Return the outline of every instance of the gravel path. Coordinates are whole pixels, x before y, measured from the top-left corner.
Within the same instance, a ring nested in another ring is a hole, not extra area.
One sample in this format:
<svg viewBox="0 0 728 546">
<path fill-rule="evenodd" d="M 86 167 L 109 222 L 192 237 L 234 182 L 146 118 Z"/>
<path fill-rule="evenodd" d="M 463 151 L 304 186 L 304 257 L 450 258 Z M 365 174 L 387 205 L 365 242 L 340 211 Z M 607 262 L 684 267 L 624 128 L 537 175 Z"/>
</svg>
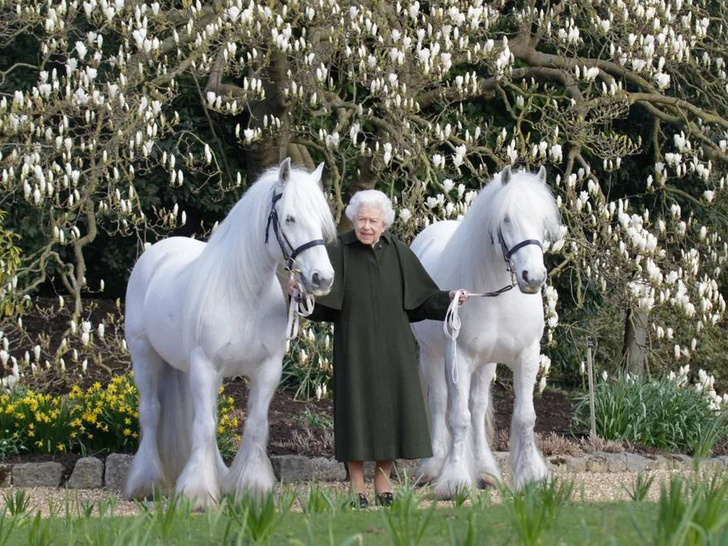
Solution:
<svg viewBox="0 0 728 546">
<path fill-rule="evenodd" d="M 116 492 L 102 489 L 90 490 L 75 490 L 44 488 L 31 488 L 24 491 L 29 497 L 29 512 L 34 513 L 39 511 L 45 516 L 50 515 L 53 510 L 58 516 L 65 515 L 67 509 L 72 513 L 82 513 L 84 506 L 89 506 L 92 502 L 97 508 L 99 502 L 105 500 L 110 501 L 115 515 L 134 515 L 142 513 L 142 508 L 136 503 L 121 500 Z M 628 490 L 632 490 L 637 474 L 628 472 L 610 473 L 585 472 L 565 475 L 560 477 L 574 480 L 574 502 L 606 502 L 624 500 L 629 500 Z M 656 500 L 659 495 L 660 484 L 669 481 L 671 477 L 678 475 L 691 476 L 692 472 L 673 470 L 656 470 L 643 473 L 647 477 L 651 476 L 655 478 L 648 496 L 648 500 Z M 347 482 L 321 483 L 317 485 L 329 494 L 346 493 L 348 486 Z M 13 488 L 0 488 L 0 506 L 4 505 L 3 499 L 14 494 Z M 307 488 L 307 483 L 299 483 L 294 486 L 298 491 L 305 492 Z M 425 498 L 429 492 L 428 488 L 419 489 Z M 442 506 L 451 506 L 450 502 L 441 502 Z M 493 494 L 493 499 L 496 503 L 498 495 Z M 373 498 L 373 491 L 369 491 L 369 496 Z"/>
</svg>

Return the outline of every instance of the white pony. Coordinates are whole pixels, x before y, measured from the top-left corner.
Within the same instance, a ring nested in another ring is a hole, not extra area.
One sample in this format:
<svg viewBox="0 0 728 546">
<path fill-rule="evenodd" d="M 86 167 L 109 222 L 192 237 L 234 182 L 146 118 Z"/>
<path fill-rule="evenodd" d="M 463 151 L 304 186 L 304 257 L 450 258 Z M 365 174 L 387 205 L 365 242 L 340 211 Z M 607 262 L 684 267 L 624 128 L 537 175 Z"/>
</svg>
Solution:
<svg viewBox="0 0 728 546">
<path fill-rule="evenodd" d="M 513 172 L 507 167 L 481 191 L 462 221 L 437 222 L 421 232 L 411 246 L 438 286 L 462 286 L 474 293 L 500 293 L 490 297 L 472 296 L 459 311 L 462 325 L 455 350 L 451 351 L 441 323 L 430 321 L 413 324 L 413 330 L 420 346 L 420 364 L 428 389 L 433 457 L 422 462 L 419 471 L 423 479 L 435 482 L 435 494 L 442 498 L 452 497 L 459 488 L 469 488 L 483 481 L 501 480 L 501 475 L 488 444 L 492 424 L 490 386 L 499 362 L 513 369 L 515 404 L 511 427 L 510 453 L 515 486 L 548 478 L 548 470 L 534 440 L 535 414 L 532 397 L 540 359 L 539 342 L 544 328 L 544 316 L 540 290 L 548 275 L 543 261 L 542 242 L 547 235 L 556 236 L 560 231 L 560 218 L 555 201 L 547 185 L 544 167 L 535 175 L 526 171 Z M 517 284 L 519 290 L 508 290 Z"/>
<path fill-rule="evenodd" d="M 312 173 L 293 169 L 288 158 L 280 166 L 265 173 L 238 202 L 206 243 L 183 237 L 172 237 L 157 243 L 141 255 L 132 272 L 126 293 L 126 337 L 139 393 L 140 445 L 131 465 L 125 489 L 127 498 L 148 497 L 156 486 L 176 484 L 176 492 L 191 499 L 197 509 L 218 501 L 222 493 L 263 493 L 271 490 L 276 482 L 266 450 L 268 435 L 268 407 L 281 376 L 287 317 L 284 294 L 275 273 L 278 265 L 283 262 L 297 274 L 307 291 L 315 296 L 329 293 L 334 273 L 323 244 L 335 236 L 335 225 L 320 185 L 323 163 Z M 242 375 L 249 377 L 249 401 L 241 445 L 230 469 L 225 466 L 216 444 L 217 398 L 223 377 Z"/>
</svg>

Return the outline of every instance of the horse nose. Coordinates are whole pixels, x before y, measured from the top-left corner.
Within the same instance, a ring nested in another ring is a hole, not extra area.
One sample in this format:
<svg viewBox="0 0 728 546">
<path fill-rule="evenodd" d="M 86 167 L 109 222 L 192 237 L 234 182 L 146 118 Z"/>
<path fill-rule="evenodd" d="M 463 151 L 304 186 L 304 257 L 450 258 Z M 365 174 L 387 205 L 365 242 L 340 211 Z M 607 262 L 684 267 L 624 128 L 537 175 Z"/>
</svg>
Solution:
<svg viewBox="0 0 728 546">
<path fill-rule="evenodd" d="M 528 270 L 524 270 L 521 275 L 524 282 L 529 283 L 529 274 Z"/>
<path fill-rule="evenodd" d="M 319 272 L 314 272 L 311 279 L 312 284 L 315 288 L 322 289 L 326 289 L 330 288 L 330 287 L 333 282 L 333 277 L 320 274 Z"/>
</svg>

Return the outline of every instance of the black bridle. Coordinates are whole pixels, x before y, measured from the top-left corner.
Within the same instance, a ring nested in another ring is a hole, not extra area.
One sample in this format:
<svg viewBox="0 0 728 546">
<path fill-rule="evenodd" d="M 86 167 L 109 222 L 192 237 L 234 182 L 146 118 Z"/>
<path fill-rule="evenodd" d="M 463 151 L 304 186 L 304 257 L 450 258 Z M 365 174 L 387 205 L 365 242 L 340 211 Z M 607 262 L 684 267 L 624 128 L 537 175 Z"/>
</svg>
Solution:
<svg viewBox="0 0 728 546">
<path fill-rule="evenodd" d="M 268 216 L 265 235 L 265 244 L 269 243 L 268 242 L 271 224 L 275 235 L 286 263 L 286 269 L 292 272 L 295 268 L 295 258 L 304 251 L 315 246 L 327 244 L 323 239 L 316 239 L 303 244 L 296 248 L 289 241 L 282 229 L 276 209 L 276 203 L 282 198 L 282 193 L 275 194 L 274 192 L 271 203 L 271 210 Z"/>
<path fill-rule="evenodd" d="M 509 249 L 506 243 L 501 230 L 499 226 L 497 234 L 498 242 L 500 246 L 507 270 L 510 274 L 511 278 L 511 283 L 495 291 L 481 294 L 481 297 L 495 297 L 510 290 L 516 286 L 516 279 L 515 268 L 511 261 L 511 257 L 519 250 L 527 246 L 532 245 L 538 246 L 539 248 L 543 249 L 542 243 L 538 240 L 534 239 L 526 239 L 516 244 Z M 491 242 L 493 243 L 493 237 L 491 233 Z"/>
</svg>

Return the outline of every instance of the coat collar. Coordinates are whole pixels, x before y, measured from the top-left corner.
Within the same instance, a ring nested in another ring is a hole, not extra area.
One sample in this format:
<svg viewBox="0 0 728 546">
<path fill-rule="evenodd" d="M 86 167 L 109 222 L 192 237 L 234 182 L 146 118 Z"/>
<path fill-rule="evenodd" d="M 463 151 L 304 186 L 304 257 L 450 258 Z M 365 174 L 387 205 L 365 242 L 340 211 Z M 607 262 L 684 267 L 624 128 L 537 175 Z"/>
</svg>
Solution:
<svg viewBox="0 0 728 546">
<path fill-rule="evenodd" d="M 358 241 L 354 230 L 351 230 L 341 235 L 341 239 L 344 244 L 349 245 L 353 243 Z M 392 237 L 391 233 L 387 230 L 385 230 L 380 237 L 380 241 L 384 240 L 388 243 L 392 243 Z"/>
</svg>

